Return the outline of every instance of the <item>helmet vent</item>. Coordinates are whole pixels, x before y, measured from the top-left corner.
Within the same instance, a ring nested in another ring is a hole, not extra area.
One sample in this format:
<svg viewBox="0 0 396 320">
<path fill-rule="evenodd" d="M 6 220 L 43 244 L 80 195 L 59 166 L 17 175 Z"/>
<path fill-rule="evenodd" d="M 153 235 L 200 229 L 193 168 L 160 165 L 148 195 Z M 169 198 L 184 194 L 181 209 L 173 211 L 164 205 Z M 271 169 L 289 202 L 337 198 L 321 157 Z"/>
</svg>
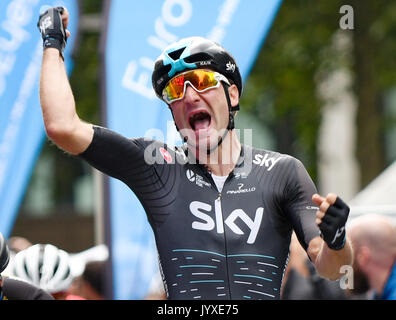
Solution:
<svg viewBox="0 0 396 320">
<path fill-rule="evenodd" d="M 172 52 L 168 53 L 169 57 L 171 57 L 174 61 L 178 60 L 186 48 L 187 47 L 182 47 L 184 48 L 181 48 Z"/>
<path fill-rule="evenodd" d="M 60 257 L 58 256 L 57 255 L 56 260 L 54 267 L 53 274 L 56 274 L 58 270 L 60 263 Z"/>
<path fill-rule="evenodd" d="M 184 59 L 187 63 L 191 63 L 201 61 L 213 60 L 211 55 L 208 54 L 203 52 L 199 52 L 201 53 L 194 54 Z"/>
<path fill-rule="evenodd" d="M 30 278 L 31 276 L 26 263 L 26 258 L 24 255 L 23 260 L 24 260 L 23 267 L 26 274 L 26 276 L 27 274 Z"/>
</svg>

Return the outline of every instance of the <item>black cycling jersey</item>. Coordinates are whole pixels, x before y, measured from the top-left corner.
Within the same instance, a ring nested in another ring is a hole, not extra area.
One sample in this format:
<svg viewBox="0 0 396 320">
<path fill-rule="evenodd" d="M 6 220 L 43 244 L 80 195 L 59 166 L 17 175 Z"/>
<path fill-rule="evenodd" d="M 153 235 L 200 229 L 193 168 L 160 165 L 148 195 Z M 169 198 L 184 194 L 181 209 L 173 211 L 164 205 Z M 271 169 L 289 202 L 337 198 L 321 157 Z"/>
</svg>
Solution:
<svg viewBox="0 0 396 320">
<path fill-rule="evenodd" d="M 54 300 L 54 298 L 48 293 L 40 288 L 37 287 L 24 281 L 13 278 L 4 277 L 2 278 L 3 284 L 1 290 L 1 300 Z"/>
<path fill-rule="evenodd" d="M 204 165 L 199 164 L 189 155 L 185 146 L 171 148 L 161 142 L 142 138 L 128 139 L 108 129 L 95 126 L 93 140 L 88 148 L 80 156 L 99 170 L 126 183 L 134 192 L 142 204 L 154 233 L 166 291 L 169 299 L 279 299 L 282 278 L 287 262 L 291 234 L 294 229 L 302 246 L 307 249 L 310 240 L 320 235 L 315 222 L 315 213 L 317 209 L 311 199 L 316 190 L 315 186 L 300 161 L 290 156 L 270 151 L 256 149 L 249 146 L 243 146 L 238 163 L 225 182 L 223 189 L 219 192 L 210 174 Z"/>
</svg>

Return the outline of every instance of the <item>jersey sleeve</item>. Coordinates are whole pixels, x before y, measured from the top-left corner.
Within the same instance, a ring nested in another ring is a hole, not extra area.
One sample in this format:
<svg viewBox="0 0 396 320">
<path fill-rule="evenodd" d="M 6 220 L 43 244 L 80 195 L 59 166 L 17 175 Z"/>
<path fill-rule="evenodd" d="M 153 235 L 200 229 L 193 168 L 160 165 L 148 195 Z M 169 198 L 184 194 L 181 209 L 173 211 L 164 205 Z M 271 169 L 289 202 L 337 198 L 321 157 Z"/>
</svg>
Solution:
<svg viewBox="0 0 396 320">
<path fill-rule="evenodd" d="M 287 163 L 287 180 L 283 195 L 283 209 L 290 221 L 300 243 L 306 251 L 310 241 L 314 238 L 320 235 L 319 229 L 315 223 L 316 217 L 316 212 L 318 208 L 312 200 L 312 195 L 317 193 L 316 187 L 301 161 L 292 157 L 288 157 L 286 161 Z"/>
<path fill-rule="evenodd" d="M 97 126 L 94 126 L 94 134 L 92 142 L 84 152 L 79 155 L 82 158 L 95 168 L 104 173 L 112 177 L 122 180 L 133 175 L 132 168 L 137 172 L 141 172 L 147 165 L 144 160 L 144 155 L 145 145 L 143 139 L 129 139 L 109 129 Z"/>
<path fill-rule="evenodd" d="M 174 165 L 162 165 L 167 162 L 161 153 L 161 150 L 170 156 L 171 150 L 165 151 L 168 147 L 162 142 L 150 139 L 143 138 L 129 139 L 111 130 L 102 127 L 94 126 L 94 136 L 92 142 L 84 152 L 78 155 L 95 168 L 107 175 L 123 182 L 132 190 L 140 201 L 150 219 L 159 216 L 164 217 L 161 211 L 166 200 L 173 201 L 174 197 L 168 196 L 168 194 L 174 195 L 176 188 L 175 184 Z"/>
<path fill-rule="evenodd" d="M 48 293 L 40 288 L 37 287 L 24 281 L 6 277 L 4 277 L 3 289 L 3 293 L 7 300 L 54 300 L 54 298 Z"/>
</svg>

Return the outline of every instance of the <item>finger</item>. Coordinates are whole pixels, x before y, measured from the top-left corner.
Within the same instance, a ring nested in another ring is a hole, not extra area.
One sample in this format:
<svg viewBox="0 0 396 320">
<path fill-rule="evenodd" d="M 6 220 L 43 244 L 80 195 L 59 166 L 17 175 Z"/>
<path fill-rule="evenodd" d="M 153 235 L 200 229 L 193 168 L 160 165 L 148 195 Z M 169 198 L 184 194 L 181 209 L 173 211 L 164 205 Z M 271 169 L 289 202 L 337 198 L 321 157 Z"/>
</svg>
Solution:
<svg viewBox="0 0 396 320">
<path fill-rule="evenodd" d="M 61 12 L 62 21 L 65 28 L 66 29 L 68 25 L 69 21 L 69 13 L 66 7 L 62 7 L 63 10 Z"/>
<path fill-rule="evenodd" d="M 323 219 L 319 225 L 318 223 L 318 226 L 320 229 L 322 233 L 322 234 L 326 234 L 331 230 L 331 226 L 325 221 Z"/>
<path fill-rule="evenodd" d="M 334 203 L 334 206 L 340 209 L 349 208 L 347 204 L 339 197 L 337 197 Z"/>
<path fill-rule="evenodd" d="M 331 224 L 331 223 L 327 216 L 325 215 L 321 218 L 317 216 L 315 221 L 318 226 L 321 225 L 321 227 L 326 226 L 332 225 Z"/>
<path fill-rule="evenodd" d="M 325 214 L 329 208 L 331 204 L 326 200 L 322 202 L 319 208 L 319 211 L 323 212 Z"/>
<path fill-rule="evenodd" d="M 333 205 L 329 206 L 329 207 L 326 212 L 326 216 L 329 217 L 337 217 L 340 213 L 338 208 L 337 208 Z"/>
<path fill-rule="evenodd" d="M 331 205 L 332 205 L 336 202 L 337 196 L 337 195 L 333 193 L 329 193 L 326 197 L 326 201 Z"/>
<path fill-rule="evenodd" d="M 337 216 L 332 215 L 332 213 L 330 213 L 330 212 L 332 208 L 331 206 L 329 210 L 321 219 L 323 223 L 324 222 L 328 224 L 333 225 L 337 224 Z"/>
<path fill-rule="evenodd" d="M 324 222 L 324 214 L 320 215 L 317 214 L 315 221 L 318 226 Z M 319 211 L 318 212 L 319 214 Z"/>
<path fill-rule="evenodd" d="M 318 210 L 316 213 L 316 218 L 321 219 L 325 216 L 325 212 Z"/>
<path fill-rule="evenodd" d="M 66 32 L 66 36 L 68 39 L 71 35 L 71 32 L 68 30 L 64 31 Z"/>
<path fill-rule="evenodd" d="M 312 201 L 317 205 L 320 206 L 321 204 L 321 203 L 326 199 L 318 194 L 314 194 L 312 197 Z"/>
</svg>

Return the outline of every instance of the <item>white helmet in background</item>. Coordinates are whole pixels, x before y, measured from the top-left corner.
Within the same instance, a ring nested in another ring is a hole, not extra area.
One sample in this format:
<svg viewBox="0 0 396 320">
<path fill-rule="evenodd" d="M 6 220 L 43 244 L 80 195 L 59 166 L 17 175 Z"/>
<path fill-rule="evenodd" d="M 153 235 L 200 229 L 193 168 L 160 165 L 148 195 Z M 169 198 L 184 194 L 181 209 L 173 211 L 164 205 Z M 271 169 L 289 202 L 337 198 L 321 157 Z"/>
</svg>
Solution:
<svg viewBox="0 0 396 320">
<path fill-rule="evenodd" d="M 66 251 L 59 249 L 53 245 L 49 244 L 36 244 L 16 254 L 14 258 L 14 274 L 15 276 L 33 284 L 50 293 L 55 293 L 65 291 L 68 289 L 72 282 L 73 278 L 70 268 L 69 255 Z"/>
</svg>

